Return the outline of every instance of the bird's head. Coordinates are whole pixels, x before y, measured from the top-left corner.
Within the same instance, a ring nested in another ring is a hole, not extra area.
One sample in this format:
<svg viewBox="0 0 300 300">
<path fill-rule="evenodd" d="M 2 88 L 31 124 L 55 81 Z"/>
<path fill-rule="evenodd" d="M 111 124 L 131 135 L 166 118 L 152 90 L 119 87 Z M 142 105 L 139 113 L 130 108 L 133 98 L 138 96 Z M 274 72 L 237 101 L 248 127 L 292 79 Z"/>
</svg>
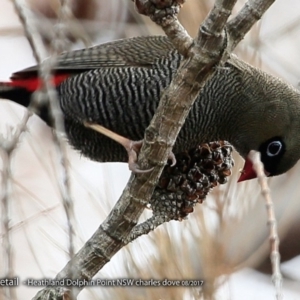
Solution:
<svg viewBox="0 0 300 300">
<path fill-rule="evenodd" d="M 286 172 L 294 166 L 300 158 L 300 139 L 296 137 L 293 139 L 289 139 L 289 136 L 275 136 L 260 144 L 257 150 L 259 151 L 261 156 L 261 160 L 264 166 L 265 175 L 269 177 L 282 174 Z M 238 181 L 239 182 L 255 178 L 257 177 L 256 173 L 253 168 L 251 160 L 246 156 L 244 168 Z M 300 136 L 300 130 L 299 133 Z"/>
<path fill-rule="evenodd" d="M 245 80 L 246 99 L 247 104 L 243 108 L 243 117 L 241 134 L 239 138 L 237 149 L 246 161 L 244 169 L 239 180 L 242 181 L 257 177 L 248 158 L 249 151 L 254 150 L 259 151 L 261 155 L 261 160 L 264 165 L 265 174 L 268 176 L 274 176 L 282 174 L 286 172 L 294 166 L 300 158 L 300 92 L 279 79 L 262 72 L 257 72 L 251 82 Z"/>
</svg>

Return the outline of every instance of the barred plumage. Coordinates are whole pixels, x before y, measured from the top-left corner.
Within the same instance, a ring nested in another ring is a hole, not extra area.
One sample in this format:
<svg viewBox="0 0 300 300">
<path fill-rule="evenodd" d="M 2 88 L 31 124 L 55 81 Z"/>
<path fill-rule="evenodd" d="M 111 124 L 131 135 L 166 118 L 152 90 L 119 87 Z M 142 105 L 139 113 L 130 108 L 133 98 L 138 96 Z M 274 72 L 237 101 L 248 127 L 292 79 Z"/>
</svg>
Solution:
<svg viewBox="0 0 300 300">
<path fill-rule="evenodd" d="M 127 160 L 127 154 L 123 147 L 106 137 L 84 126 L 83 122 L 97 123 L 121 135 L 134 140 L 140 140 L 156 109 L 162 92 L 169 84 L 182 60 L 182 56 L 176 50 L 166 37 L 140 37 L 121 40 L 86 49 L 66 53 L 60 56 L 54 71 L 56 75 L 68 75 L 66 79 L 60 80 L 57 87 L 60 103 L 65 119 L 66 132 L 71 144 L 87 157 L 97 161 L 115 161 L 122 162 Z M 267 167 L 266 171 L 272 175 L 281 174 L 293 166 L 300 157 L 300 93 L 280 80 L 257 69 L 232 56 L 224 65 L 218 67 L 214 75 L 203 88 L 190 112 L 174 146 L 174 153 L 178 153 L 194 147 L 200 143 L 205 143 L 214 140 L 228 140 L 245 159 L 250 150 L 259 150 L 262 154 L 262 159 Z M 29 105 L 30 91 L 26 90 L 23 98 L 18 97 L 16 91 L 24 91 L 22 80 L 29 80 L 36 75 L 37 66 L 15 73 L 12 77 L 11 89 L 0 86 L 0 95 L 8 98 L 25 106 Z M 273 157 L 268 154 L 268 147 L 275 141 L 281 145 L 280 152 Z M 48 118 L 43 114 L 44 120 Z"/>
</svg>

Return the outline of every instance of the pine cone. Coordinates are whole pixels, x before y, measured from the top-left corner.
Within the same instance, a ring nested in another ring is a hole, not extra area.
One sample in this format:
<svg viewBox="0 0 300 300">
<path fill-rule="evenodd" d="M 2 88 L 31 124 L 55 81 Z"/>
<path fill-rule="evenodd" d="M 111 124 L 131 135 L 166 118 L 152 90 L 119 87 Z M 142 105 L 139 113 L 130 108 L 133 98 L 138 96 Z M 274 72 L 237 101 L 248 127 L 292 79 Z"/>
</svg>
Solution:
<svg viewBox="0 0 300 300">
<path fill-rule="evenodd" d="M 181 153 L 176 155 L 177 164 L 173 167 L 167 165 L 164 169 L 158 183 L 150 202 L 154 217 L 159 215 L 171 220 L 180 220 L 186 217 L 189 213 L 193 212 L 193 207 L 198 203 L 202 203 L 206 196 L 211 190 L 215 186 L 226 183 L 228 178 L 231 174 L 231 169 L 235 163 L 231 155 L 233 148 L 227 141 L 218 141 L 199 145 L 198 147 L 191 149 L 187 152 Z"/>
</svg>

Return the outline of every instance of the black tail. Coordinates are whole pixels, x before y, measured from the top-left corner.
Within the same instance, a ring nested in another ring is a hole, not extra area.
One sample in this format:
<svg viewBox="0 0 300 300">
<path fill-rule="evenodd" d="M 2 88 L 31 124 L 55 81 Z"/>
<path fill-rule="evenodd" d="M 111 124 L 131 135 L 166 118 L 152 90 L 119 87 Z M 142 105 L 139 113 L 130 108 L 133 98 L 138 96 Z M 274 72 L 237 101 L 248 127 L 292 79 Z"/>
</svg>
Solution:
<svg viewBox="0 0 300 300">
<path fill-rule="evenodd" d="M 19 104 L 26 108 L 29 108 L 30 106 L 31 101 L 31 97 L 33 93 L 24 88 L 20 87 L 15 87 L 11 86 L 8 84 L 4 83 L 0 83 L 0 98 L 7 99 Z M 53 120 L 50 114 L 49 108 L 47 104 L 43 104 L 36 109 L 35 108 L 35 113 L 44 121 L 51 127 L 53 127 Z"/>
<path fill-rule="evenodd" d="M 25 107 L 28 107 L 30 104 L 31 97 L 32 93 L 27 90 L 27 89 L 19 87 L 14 87 L 9 85 L 5 83 L 0 83 L 0 98 L 8 99 Z"/>
</svg>

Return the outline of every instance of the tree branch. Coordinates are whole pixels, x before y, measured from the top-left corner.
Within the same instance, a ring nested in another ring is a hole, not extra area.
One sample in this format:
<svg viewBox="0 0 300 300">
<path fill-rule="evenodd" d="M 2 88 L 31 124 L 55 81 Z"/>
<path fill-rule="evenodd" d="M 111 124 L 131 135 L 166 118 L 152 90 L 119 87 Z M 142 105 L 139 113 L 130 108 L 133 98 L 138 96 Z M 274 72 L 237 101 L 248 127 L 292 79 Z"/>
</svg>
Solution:
<svg viewBox="0 0 300 300">
<path fill-rule="evenodd" d="M 245 35 L 256 22 L 261 19 L 262 16 L 275 1 L 276 0 L 264 0 L 266 1 L 258 0 L 249 0 L 244 6 L 241 10 L 236 17 L 229 21 L 227 26 L 227 30 L 230 37 L 230 45 L 228 51 L 232 52 L 239 42 L 243 39 Z"/>
<path fill-rule="evenodd" d="M 148 15 L 157 23 L 161 25 L 180 53 L 187 57 L 182 62 L 170 85 L 163 94 L 156 112 L 149 126 L 145 132 L 144 143 L 139 158 L 139 164 L 144 168 L 148 168 L 149 163 L 155 166 L 154 170 L 146 175 L 137 175 L 132 174 L 122 195 L 109 215 L 83 247 L 57 276 L 55 279 L 72 278 L 90 280 L 111 258 L 117 252 L 126 244 L 126 240 L 134 227 L 135 227 L 142 212 L 149 201 L 179 132 L 197 96 L 207 80 L 212 76 L 218 65 L 226 60 L 229 53 L 225 26 L 236 0 L 217 0 L 215 6 L 201 26 L 197 37 L 193 40 L 189 37 L 176 18 L 180 6 L 184 1 L 138 0 L 134 1 L 139 12 Z M 230 52 L 254 23 L 253 18 L 253 11 L 264 12 L 267 8 L 265 4 L 273 1 L 260 1 L 249 1 L 251 9 L 241 11 L 242 16 L 238 16 L 236 20 L 243 20 L 249 24 L 243 26 L 243 32 L 238 35 L 231 34 Z M 59 288 L 46 288 L 38 293 L 34 299 L 61 299 L 65 297 L 69 297 L 67 289 Z M 76 272 L 70 273 L 70 265 L 76 266 Z M 230 30 L 234 33 L 231 25 Z"/>
</svg>

